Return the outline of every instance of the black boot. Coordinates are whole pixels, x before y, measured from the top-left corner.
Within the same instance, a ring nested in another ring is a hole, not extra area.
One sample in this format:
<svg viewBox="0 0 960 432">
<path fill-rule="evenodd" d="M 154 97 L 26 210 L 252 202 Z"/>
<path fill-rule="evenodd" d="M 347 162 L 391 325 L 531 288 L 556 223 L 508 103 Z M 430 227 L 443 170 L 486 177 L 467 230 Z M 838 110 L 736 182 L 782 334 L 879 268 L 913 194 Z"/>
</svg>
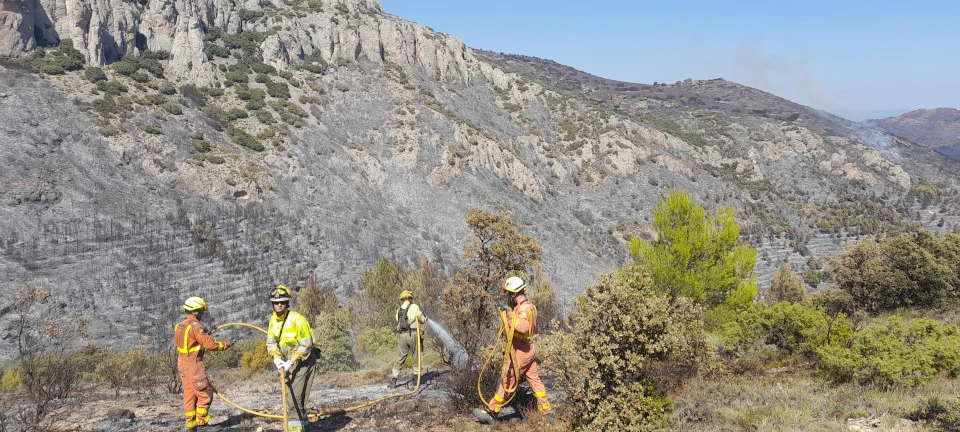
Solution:
<svg viewBox="0 0 960 432">
<path fill-rule="evenodd" d="M 398 382 L 398 378 L 397 377 L 393 377 L 391 380 L 391 382 L 389 388 L 396 388 L 398 387 L 397 380 Z"/>
<path fill-rule="evenodd" d="M 478 422 L 485 424 L 493 424 L 499 422 L 499 413 L 495 413 L 485 408 L 476 408 L 472 411 Z"/>
</svg>

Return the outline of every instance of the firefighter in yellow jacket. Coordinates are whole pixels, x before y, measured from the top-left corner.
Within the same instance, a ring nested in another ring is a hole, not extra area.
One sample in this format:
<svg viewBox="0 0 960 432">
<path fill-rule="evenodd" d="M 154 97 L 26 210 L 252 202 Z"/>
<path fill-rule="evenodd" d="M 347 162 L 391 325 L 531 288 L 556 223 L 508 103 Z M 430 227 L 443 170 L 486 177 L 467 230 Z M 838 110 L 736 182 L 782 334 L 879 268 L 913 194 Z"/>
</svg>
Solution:
<svg viewBox="0 0 960 432">
<path fill-rule="evenodd" d="M 537 318 L 537 309 L 526 296 L 526 285 L 522 279 L 517 277 L 509 277 L 502 285 L 503 292 L 507 295 L 511 310 L 507 315 L 508 323 L 508 331 L 514 332 L 512 341 L 518 364 L 519 374 L 526 378 L 537 400 L 537 407 L 539 412 L 547 417 L 548 421 L 552 423 L 553 419 L 552 410 L 548 400 L 546 390 L 539 376 L 536 358 L 536 351 L 531 341 L 536 332 Z M 515 376 L 512 363 L 505 364 L 502 380 L 496 393 L 488 404 L 491 409 L 479 408 L 474 410 L 474 414 L 481 423 L 491 424 L 496 422 L 508 396 L 506 389 L 515 389 L 520 377 Z"/>
<path fill-rule="evenodd" d="M 414 375 L 420 375 L 418 359 L 419 349 L 422 344 L 422 331 L 418 340 L 417 323 L 422 324 L 427 321 L 419 306 L 413 302 L 413 294 L 408 290 L 404 290 L 400 295 L 401 305 L 394 316 L 397 322 L 396 330 L 398 334 L 398 354 L 392 369 L 392 378 L 389 387 L 394 389 L 398 386 L 397 382 L 403 365 L 408 357 L 412 358 Z"/>
<path fill-rule="evenodd" d="M 270 300 L 273 307 L 273 313 L 269 322 L 266 346 L 269 354 L 273 356 L 276 367 L 287 374 L 287 407 L 288 431 L 296 432 L 305 430 L 309 422 L 307 408 L 312 384 L 317 366 L 317 359 L 314 349 L 313 331 L 307 319 L 297 312 L 289 310 L 289 303 L 292 294 L 284 285 L 278 285 L 271 293 Z"/>
<path fill-rule="evenodd" d="M 203 359 L 205 351 L 223 351 L 230 347 L 229 342 L 218 342 L 208 333 L 200 321 L 208 306 L 201 297 L 190 297 L 183 303 L 183 308 L 186 313 L 185 319 L 175 326 L 174 343 L 178 352 L 178 360 L 177 365 L 181 379 L 183 391 L 183 408 L 186 422 L 185 426 L 188 431 L 196 431 L 198 426 L 204 426 L 208 424 L 211 418 L 208 411 L 212 400 L 212 389 L 205 371 Z"/>
</svg>

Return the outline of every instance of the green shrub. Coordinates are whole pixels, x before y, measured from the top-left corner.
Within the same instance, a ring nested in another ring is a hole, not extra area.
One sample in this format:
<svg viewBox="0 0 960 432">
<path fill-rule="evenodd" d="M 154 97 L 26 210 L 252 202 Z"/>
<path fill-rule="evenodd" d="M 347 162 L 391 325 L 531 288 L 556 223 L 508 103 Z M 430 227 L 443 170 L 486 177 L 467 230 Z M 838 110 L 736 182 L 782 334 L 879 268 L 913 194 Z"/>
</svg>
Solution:
<svg viewBox="0 0 960 432">
<path fill-rule="evenodd" d="M 289 88 L 286 83 L 270 81 L 266 83 L 267 93 L 272 97 L 280 99 L 286 100 L 290 98 Z"/>
<path fill-rule="evenodd" d="M 162 106 L 163 104 L 168 103 L 168 99 L 164 96 L 160 94 L 145 94 L 137 101 L 143 105 Z"/>
<path fill-rule="evenodd" d="M 631 264 L 612 275 L 605 274 L 580 297 L 575 300 L 575 309 L 569 316 L 570 328 L 554 334 L 540 351 L 551 361 L 550 369 L 556 372 L 556 386 L 569 399 L 571 408 L 577 413 L 572 426 L 577 430 L 658 430 L 664 426 L 672 408 L 669 398 L 654 386 L 649 371 L 659 366 L 675 375 L 693 375 L 710 363 L 710 347 L 703 327 L 702 308 L 683 297 L 671 299 L 669 295 L 655 291 L 648 272 L 639 264 Z"/>
<path fill-rule="evenodd" d="M 320 371 L 325 372 L 340 371 L 350 371 L 354 362 L 350 344 L 350 337 L 347 332 L 348 326 L 348 317 L 346 312 L 341 310 L 330 312 L 324 312 L 320 314 L 315 334 L 316 340 L 316 345 L 320 352 L 318 360 Z"/>
<path fill-rule="evenodd" d="M 168 101 L 162 104 L 161 107 L 165 110 L 171 114 L 176 115 L 182 115 L 182 110 L 180 106 Z"/>
<path fill-rule="evenodd" d="M 121 390 L 133 390 L 142 388 L 150 377 L 150 370 L 148 366 L 148 359 L 145 347 L 141 346 L 125 352 L 115 352 L 111 348 L 96 367 L 96 375 L 105 381 L 118 396 Z"/>
<path fill-rule="evenodd" d="M 247 72 L 235 71 L 225 73 L 225 77 L 228 81 L 236 83 L 248 83 L 249 79 Z"/>
<path fill-rule="evenodd" d="M 280 71 L 277 75 L 288 81 L 291 81 L 293 77 L 292 73 L 288 71 Z"/>
<path fill-rule="evenodd" d="M 253 71 L 259 74 L 276 74 L 278 70 L 274 67 L 261 62 L 251 63 L 250 67 Z"/>
<path fill-rule="evenodd" d="M 206 33 L 203 38 L 204 42 L 213 42 L 219 39 L 223 34 L 221 29 L 217 27 L 207 27 Z M 206 49 L 206 43 L 205 46 Z"/>
<path fill-rule="evenodd" d="M 136 58 L 131 56 L 124 56 L 120 61 L 113 64 L 112 67 L 114 71 L 120 74 L 128 76 L 136 72 L 140 69 L 140 65 Z"/>
<path fill-rule="evenodd" d="M 225 163 L 225 159 L 221 156 L 217 155 L 213 155 L 207 154 L 204 159 L 208 162 L 215 164 L 221 164 Z"/>
<path fill-rule="evenodd" d="M 94 100 L 92 104 L 93 110 L 100 115 L 104 117 L 108 117 L 112 114 L 118 113 L 118 108 L 116 103 L 114 99 L 110 94 L 100 99 Z"/>
<path fill-rule="evenodd" d="M 193 144 L 194 142 L 195 149 L 199 152 L 204 153 L 210 151 L 212 148 L 210 142 L 202 138 L 198 139 L 194 139 Z"/>
<path fill-rule="evenodd" d="M 2 378 L 0 378 L 0 392 L 15 391 L 22 389 L 23 383 L 19 370 L 13 366 L 9 365 L 2 369 Z"/>
<path fill-rule="evenodd" d="M 72 39 L 67 38 L 60 41 L 57 49 L 54 54 L 54 60 L 58 66 L 64 70 L 71 71 L 83 69 L 84 59 L 82 53 L 75 49 L 73 45 Z"/>
<path fill-rule="evenodd" d="M 146 125 L 141 125 L 140 128 L 143 132 L 154 135 L 158 135 L 162 133 L 162 130 L 158 126 L 151 124 L 144 124 Z"/>
<path fill-rule="evenodd" d="M 765 328 L 768 324 L 761 305 L 755 304 L 739 311 L 734 311 L 727 308 L 721 310 L 730 315 L 715 318 L 720 324 L 713 329 L 711 333 L 717 340 L 717 347 L 728 353 L 743 353 L 756 351 L 762 348 L 765 338 Z"/>
<path fill-rule="evenodd" d="M 148 50 L 141 53 L 141 58 L 151 60 L 168 60 L 172 58 L 170 52 L 162 50 Z"/>
<path fill-rule="evenodd" d="M 228 122 L 242 118 L 248 117 L 247 111 L 239 108 L 232 108 L 227 110 L 215 105 L 208 105 L 203 110 L 204 115 L 212 119 L 224 122 Z"/>
<path fill-rule="evenodd" d="M 252 89 L 245 85 L 238 85 L 234 91 L 239 99 L 248 101 L 252 100 L 257 101 L 263 101 L 266 96 L 265 90 L 257 88 L 252 88 Z"/>
<path fill-rule="evenodd" d="M 162 94 L 167 95 L 173 95 L 177 93 L 176 86 L 172 83 L 168 81 L 165 81 L 160 84 L 158 91 Z"/>
<path fill-rule="evenodd" d="M 835 382 L 858 382 L 864 384 L 874 384 L 884 388 L 916 386 L 928 381 L 941 372 L 955 377 L 960 371 L 960 346 L 956 342 L 959 332 L 955 325 L 942 325 L 937 321 L 925 318 L 916 320 L 906 325 L 900 317 L 894 316 L 881 323 L 872 325 L 854 335 L 851 347 L 826 346 L 817 351 L 820 356 L 818 372 L 823 376 Z"/>
<path fill-rule="evenodd" d="M 84 74 L 84 78 L 92 83 L 96 83 L 102 81 L 109 81 L 105 73 L 102 68 L 98 67 L 90 67 L 85 69 Z"/>
<path fill-rule="evenodd" d="M 265 107 L 266 105 L 264 101 L 262 100 L 252 100 L 248 102 L 247 103 L 245 107 L 245 108 L 250 111 L 254 111 L 259 110 Z"/>
<path fill-rule="evenodd" d="M 792 270 L 789 263 L 784 262 L 771 281 L 771 286 L 764 296 L 764 301 L 769 305 L 785 301 L 795 303 L 803 301 L 805 294 L 805 286 L 798 276 Z"/>
<path fill-rule="evenodd" d="M 230 49 L 221 46 L 213 43 L 204 43 L 203 53 L 207 55 L 208 60 L 212 60 L 215 57 L 226 58 L 230 56 Z"/>
<path fill-rule="evenodd" d="M 255 20 L 264 16 L 264 11 L 257 11 L 241 8 L 238 12 L 241 21 L 248 21 Z"/>
<path fill-rule="evenodd" d="M 252 350 L 246 351 L 241 354 L 240 365 L 245 372 L 251 375 L 262 372 L 266 369 L 267 365 L 272 364 L 272 357 L 267 353 L 265 340 L 257 340 Z"/>
<path fill-rule="evenodd" d="M 259 109 L 254 112 L 255 117 L 262 123 L 267 125 L 276 123 L 275 117 L 268 111 L 263 109 Z"/>
<path fill-rule="evenodd" d="M 376 328 L 365 328 L 359 334 L 353 351 L 353 355 L 362 369 L 381 368 L 385 367 L 393 360 L 397 350 L 397 336 L 391 327 L 380 327 Z"/>
<path fill-rule="evenodd" d="M 222 369 L 242 367 L 243 363 L 243 356 L 249 353 L 255 353 L 259 344 L 265 344 L 264 340 L 259 339 L 250 339 L 236 342 L 231 348 L 225 351 L 208 353 L 206 363 L 209 369 Z M 209 161 L 209 154 L 204 158 Z"/>
<path fill-rule="evenodd" d="M 39 71 L 49 75 L 60 75 L 65 73 L 65 71 L 60 65 L 53 63 L 45 63 L 39 66 Z"/>
<path fill-rule="evenodd" d="M 827 320 L 825 314 L 821 311 L 798 303 L 780 302 L 764 311 L 765 320 L 764 327 L 766 335 L 766 343 L 789 352 L 796 352 L 804 348 L 812 349 L 826 340 Z"/>
<path fill-rule="evenodd" d="M 224 95 L 225 91 L 221 88 L 217 87 L 206 87 L 201 90 L 208 96 L 211 97 L 218 97 Z"/>
<path fill-rule="evenodd" d="M 937 307 L 949 301 L 956 300 L 960 291 L 960 275 L 956 270 L 956 263 L 960 261 L 960 234 L 939 235 L 926 231 L 920 230 L 913 233 L 887 238 L 878 243 L 871 239 L 864 240 L 848 247 L 831 262 L 838 287 L 851 295 L 857 307 L 873 312 L 889 310 L 904 307 Z"/>
<path fill-rule="evenodd" d="M 245 131 L 231 124 L 227 129 L 227 134 L 229 138 L 237 144 L 257 152 L 263 151 L 265 148 L 256 138 Z"/>
</svg>

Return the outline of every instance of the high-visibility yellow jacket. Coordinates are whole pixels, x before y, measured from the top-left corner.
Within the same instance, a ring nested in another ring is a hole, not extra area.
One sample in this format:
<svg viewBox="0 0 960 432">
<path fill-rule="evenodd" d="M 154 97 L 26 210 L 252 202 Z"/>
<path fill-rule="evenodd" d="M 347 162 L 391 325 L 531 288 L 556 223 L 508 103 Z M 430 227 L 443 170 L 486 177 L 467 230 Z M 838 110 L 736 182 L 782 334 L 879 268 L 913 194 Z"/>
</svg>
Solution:
<svg viewBox="0 0 960 432">
<path fill-rule="evenodd" d="M 422 324 L 426 322 L 426 318 L 418 305 L 409 301 L 405 301 L 403 303 L 394 315 L 397 322 L 397 329 L 406 328 L 410 331 L 414 331 L 414 321 L 418 322 Z M 400 317 L 401 319 L 403 310 L 406 310 L 405 323 L 400 323 Z"/>
<path fill-rule="evenodd" d="M 269 354 L 276 358 L 280 358 L 292 361 L 296 363 L 309 357 L 314 345 L 313 331 L 307 319 L 295 311 L 288 311 L 283 315 L 278 317 L 276 313 L 272 314 L 267 331 L 266 347 Z"/>
</svg>

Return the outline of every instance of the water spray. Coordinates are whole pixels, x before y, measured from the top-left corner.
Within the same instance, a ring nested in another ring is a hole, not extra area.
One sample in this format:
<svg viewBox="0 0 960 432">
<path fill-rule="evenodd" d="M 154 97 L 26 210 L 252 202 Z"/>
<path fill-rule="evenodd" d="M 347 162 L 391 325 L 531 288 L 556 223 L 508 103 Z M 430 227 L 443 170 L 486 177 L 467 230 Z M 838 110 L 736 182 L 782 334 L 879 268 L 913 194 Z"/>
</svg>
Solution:
<svg viewBox="0 0 960 432">
<path fill-rule="evenodd" d="M 428 319 L 427 323 L 436 336 L 441 342 L 452 354 L 451 360 L 454 366 L 461 367 L 467 365 L 468 355 L 465 349 L 458 343 L 454 339 L 447 330 L 443 328 L 443 326 L 432 319 Z"/>
</svg>

